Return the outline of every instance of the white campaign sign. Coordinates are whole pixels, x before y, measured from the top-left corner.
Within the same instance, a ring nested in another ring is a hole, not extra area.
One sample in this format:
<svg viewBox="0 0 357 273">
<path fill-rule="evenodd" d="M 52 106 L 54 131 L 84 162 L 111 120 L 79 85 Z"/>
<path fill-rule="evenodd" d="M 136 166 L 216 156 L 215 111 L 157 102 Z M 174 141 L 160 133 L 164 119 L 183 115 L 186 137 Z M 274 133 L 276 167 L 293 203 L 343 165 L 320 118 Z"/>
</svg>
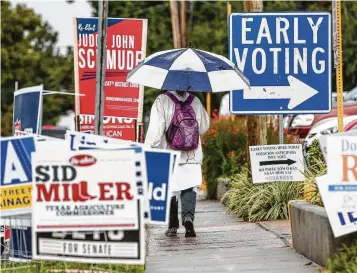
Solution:
<svg viewBox="0 0 357 273">
<path fill-rule="evenodd" d="M 329 177 L 332 182 L 336 181 L 349 182 L 357 182 L 357 136 L 347 136 L 341 135 L 339 136 L 332 136 L 327 138 L 327 173 Z"/>
<path fill-rule="evenodd" d="M 329 175 L 323 175 L 325 176 L 317 177 L 316 179 L 320 194 L 323 200 L 325 209 L 328 215 L 329 221 L 335 237 L 339 237 L 353 232 L 357 232 L 357 182 L 345 183 L 339 181 L 339 183 L 335 180 L 330 179 Z"/>
<path fill-rule="evenodd" d="M 135 153 L 131 150 L 113 152 L 109 151 L 94 151 L 90 150 L 74 152 L 61 151 L 55 153 L 37 152 L 33 154 L 33 190 L 32 195 L 33 205 L 33 226 L 34 232 L 51 231 L 60 231 L 131 230 L 138 229 L 138 204 L 136 178 Z"/>
<path fill-rule="evenodd" d="M 302 149 L 302 144 L 286 144 L 284 145 L 273 145 L 251 146 L 250 149 L 250 158 L 253 183 L 258 183 L 280 181 L 304 181 L 304 169 Z"/>
<path fill-rule="evenodd" d="M 333 137 L 348 136 L 353 136 L 357 137 L 357 131 L 355 130 L 350 130 L 352 131 L 337 133 L 329 135 L 322 135 L 319 139 L 320 148 L 323 154 L 325 160 L 327 163 L 327 138 Z"/>
</svg>

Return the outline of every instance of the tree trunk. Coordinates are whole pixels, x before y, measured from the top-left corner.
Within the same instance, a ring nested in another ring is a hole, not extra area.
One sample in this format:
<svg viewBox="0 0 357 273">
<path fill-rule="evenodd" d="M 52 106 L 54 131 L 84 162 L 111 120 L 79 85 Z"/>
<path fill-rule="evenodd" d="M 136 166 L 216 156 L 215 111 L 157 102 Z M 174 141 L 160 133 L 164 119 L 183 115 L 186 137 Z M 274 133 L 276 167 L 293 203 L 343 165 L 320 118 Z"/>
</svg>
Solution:
<svg viewBox="0 0 357 273">
<path fill-rule="evenodd" d="M 248 132 L 247 151 L 247 155 L 249 159 L 249 146 L 262 145 L 267 144 L 267 116 L 261 116 L 251 115 L 247 117 L 247 128 Z M 243 3 L 245 12 L 263 12 L 263 0 L 245 0 Z M 250 160 L 247 161 L 250 162 Z"/>
<path fill-rule="evenodd" d="M 186 4 L 185 0 L 183 0 L 181 1 L 180 14 L 180 21 L 181 39 L 181 47 L 186 47 Z"/>
<path fill-rule="evenodd" d="M 179 48 L 181 47 L 180 28 L 179 21 L 178 10 L 177 1 L 175 0 L 170 0 L 170 8 L 172 27 L 172 32 L 173 38 L 174 48 Z"/>
</svg>

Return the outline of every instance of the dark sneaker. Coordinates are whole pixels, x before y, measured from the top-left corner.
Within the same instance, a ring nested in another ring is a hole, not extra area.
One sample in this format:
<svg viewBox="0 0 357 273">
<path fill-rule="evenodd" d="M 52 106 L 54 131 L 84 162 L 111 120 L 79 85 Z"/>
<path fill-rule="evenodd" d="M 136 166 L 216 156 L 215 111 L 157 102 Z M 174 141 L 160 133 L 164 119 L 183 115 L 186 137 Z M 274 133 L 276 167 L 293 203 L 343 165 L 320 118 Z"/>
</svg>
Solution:
<svg viewBox="0 0 357 273">
<path fill-rule="evenodd" d="M 185 236 L 186 238 L 191 237 L 196 237 L 196 234 L 194 228 L 193 222 L 191 220 L 187 220 L 187 222 L 186 220 L 184 224 L 186 231 Z"/>
<path fill-rule="evenodd" d="M 172 237 L 177 236 L 177 228 L 173 227 L 171 228 L 170 228 L 165 231 L 165 235 L 168 237 Z"/>
</svg>

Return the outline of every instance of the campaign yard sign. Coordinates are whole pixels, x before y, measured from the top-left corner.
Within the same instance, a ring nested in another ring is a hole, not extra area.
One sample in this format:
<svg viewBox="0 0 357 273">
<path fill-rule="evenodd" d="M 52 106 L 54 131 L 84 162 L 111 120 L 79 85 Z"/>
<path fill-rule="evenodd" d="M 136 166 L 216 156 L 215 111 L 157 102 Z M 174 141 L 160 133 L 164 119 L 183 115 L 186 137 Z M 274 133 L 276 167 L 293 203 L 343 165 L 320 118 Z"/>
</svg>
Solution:
<svg viewBox="0 0 357 273">
<path fill-rule="evenodd" d="M 357 232 L 357 182 L 344 183 L 340 179 L 339 183 L 335 180 L 331 179 L 328 174 L 316 178 L 317 183 L 321 197 L 322 197 L 325 209 L 328 216 L 329 220 L 333 233 L 335 237 L 339 237 L 353 232 Z"/>
<path fill-rule="evenodd" d="M 327 113 L 331 111 L 331 21 L 330 14 L 326 12 L 269 12 L 267 13 L 234 13 L 229 16 L 229 54 L 230 58 L 250 81 L 251 85 L 250 89 L 232 91 L 230 98 L 230 109 L 233 114 L 278 114 L 301 113 Z"/>
<path fill-rule="evenodd" d="M 118 151 L 114 153 L 106 151 L 91 151 L 90 150 L 75 152 L 59 151 L 55 153 L 37 152 L 33 154 L 33 183 L 32 200 L 34 200 L 32 208 L 33 216 L 33 231 L 83 231 L 88 230 L 92 231 L 99 230 L 129 230 L 138 228 L 138 219 L 136 214 L 138 209 L 134 151 Z"/>
<path fill-rule="evenodd" d="M 100 146 L 101 145 L 111 144 L 128 146 L 129 145 L 133 146 L 137 146 L 137 143 L 133 142 L 125 141 L 118 139 L 102 136 L 95 135 L 82 132 L 71 131 L 67 131 L 65 137 L 65 139 L 67 142 L 71 151 L 77 151 L 80 147 L 95 148 Z"/>
<path fill-rule="evenodd" d="M 31 199 L 32 177 L 32 154 L 35 150 L 35 141 L 33 136 L 27 136 L 23 137 L 16 137 L 2 138 L 0 139 L 1 145 L 1 186 L 0 190 L 1 202 L 1 216 L 3 217 L 23 214 L 31 212 Z"/>
<path fill-rule="evenodd" d="M 134 19 L 108 18 L 107 31 L 106 58 L 106 69 L 104 87 L 105 92 L 104 105 L 104 133 L 106 136 L 128 140 L 135 140 L 136 132 L 135 134 L 136 119 L 142 120 L 143 96 L 144 87 L 126 81 L 127 74 L 141 61 L 145 58 L 146 52 L 147 28 L 147 19 Z M 74 18 L 75 35 L 76 39 L 74 49 L 74 62 L 76 89 L 76 94 L 84 94 L 76 97 L 75 114 L 80 116 L 80 131 L 93 130 L 94 126 L 95 102 L 96 80 L 96 55 L 98 31 L 98 18 Z M 125 120 L 116 118 L 128 118 Z"/>
<path fill-rule="evenodd" d="M 128 149 L 128 147 L 135 148 L 139 147 L 144 149 L 146 169 L 148 185 L 148 196 L 150 207 L 150 224 L 168 224 L 169 217 L 168 217 L 172 192 L 171 191 L 171 183 L 174 170 L 177 166 L 180 153 L 173 151 L 165 151 L 156 149 L 146 148 L 143 144 L 135 142 L 127 142 L 102 136 L 90 135 L 78 132 L 72 132 L 68 131 L 66 136 L 70 150 L 76 150 L 85 148 L 102 149 Z"/>
<path fill-rule="evenodd" d="M 103 125 L 105 136 L 112 138 L 127 140 L 135 141 L 136 137 L 136 121 L 135 119 L 119 117 L 114 117 L 104 116 L 103 119 Z M 93 133 L 95 132 L 94 125 L 94 115 L 80 115 L 80 126 L 81 132 Z"/>
<path fill-rule="evenodd" d="M 14 99 L 13 122 L 13 131 L 14 135 L 23 135 L 22 131 L 23 132 L 28 133 L 40 134 L 41 130 L 42 112 L 42 101 L 43 85 L 38 85 L 40 86 L 36 86 L 20 89 L 14 92 Z"/>
<path fill-rule="evenodd" d="M 348 182 L 357 182 L 357 137 L 350 135 L 339 135 L 337 136 L 332 136 L 327 138 L 327 173 L 330 179 L 335 179 L 339 181 Z"/>
<path fill-rule="evenodd" d="M 32 260 L 32 240 L 31 217 L 31 213 L 26 215 L 22 215 L 17 217 L 12 217 L 9 221 L 11 224 L 11 239 L 10 246 L 11 244 L 9 259 L 10 261 L 19 262 L 27 262 Z"/>
<path fill-rule="evenodd" d="M 78 146 L 78 151 L 83 150 L 98 149 L 100 148 L 104 150 L 114 151 L 121 150 L 131 150 L 135 152 L 135 164 L 136 180 L 137 192 L 138 198 L 143 199 L 144 201 L 143 209 L 142 209 L 144 217 L 144 222 L 147 223 L 150 219 L 150 213 L 148 196 L 147 192 L 148 188 L 148 184 L 147 173 L 146 162 L 143 149 L 142 147 L 134 147 L 126 145 L 114 145 L 106 144 L 108 145 L 98 146 L 96 149 L 91 146 Z"/>
<path fill-rule="evenodd" d="M 353 232 L 357 232 L 357 140 L 356 136 L 342 135 L 332 136 L 327 138 L 327 175 L 317 178 L 317 182 L 331 226 L 335 237 L 339 237 Z"/>
<path fill-rule="evenodd" d="M 92 263 L 101 264 L 99 263 L 112 264 L 145 264 L 145 248 L 144 225 L 140 215 L 142 216 L 141 205 L 138 200 L 138 210 L 135 214 L 138 218 L 138 228 L 134 230 L 116 230 L 94 231 L 87 231 L 65 232 L 61 231 L 53 232 L 35 232 L 33 243 L 33 258 L 41 260 L 51 260 L 71 262 L 83 262 L 87 263 L 89 259 Z"/>
</svg>

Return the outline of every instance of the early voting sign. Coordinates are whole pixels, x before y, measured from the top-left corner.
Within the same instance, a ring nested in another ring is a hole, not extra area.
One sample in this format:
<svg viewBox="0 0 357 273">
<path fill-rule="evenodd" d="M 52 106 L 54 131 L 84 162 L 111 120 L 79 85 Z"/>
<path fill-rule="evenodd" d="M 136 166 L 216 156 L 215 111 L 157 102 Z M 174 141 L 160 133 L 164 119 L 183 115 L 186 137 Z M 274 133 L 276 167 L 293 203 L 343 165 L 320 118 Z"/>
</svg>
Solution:
<svg viewBox="0 0 357 273">
<path fill-rule="evenodd" d="M 14 92 L 14 99 L 13 122 L 13 129 L 14 135 L 21 135 L 21 132 L 37 134 L 41 133 L 42 107 L 42 101 L 43 85 L 38 85 L 40 86 L 36 86 L 20 89 Z"/>
<path fill-rule="evenodd" d="M 32 155 L 31 153 L 35 151 L 35 141 L 33 136 L 28 136 L 24 137 L 19 137 L 1 138 L 1 186 L 0 190 L 1 202 L 1 216 L 3 217 L 23 214 L 31 212 L 31 203 L 32 163 L 31 159 Z"/>
<path fill-rule="evenodd" d="M 271 145 L 251 146 L 249 147 L 253 183 L 273 182 L 280 181 L 304 181 L 304 168 L 302 148 L 302 144 L 286 144 L 284 145 Z"/>
<path fill-rule="evenodd" d="M 229 52 L 230 58 L 251 82 L 251 89 L 231 91 L 230 109 L 233 114 L 271 114 L 304 113 L 326 113 L 331 111 L 331 25 L 330 14 L 325 12 L 303 12 L 295 12 L 293 13 L 237 13 L 231 14 L 229 22 Z"/>
</svg>

